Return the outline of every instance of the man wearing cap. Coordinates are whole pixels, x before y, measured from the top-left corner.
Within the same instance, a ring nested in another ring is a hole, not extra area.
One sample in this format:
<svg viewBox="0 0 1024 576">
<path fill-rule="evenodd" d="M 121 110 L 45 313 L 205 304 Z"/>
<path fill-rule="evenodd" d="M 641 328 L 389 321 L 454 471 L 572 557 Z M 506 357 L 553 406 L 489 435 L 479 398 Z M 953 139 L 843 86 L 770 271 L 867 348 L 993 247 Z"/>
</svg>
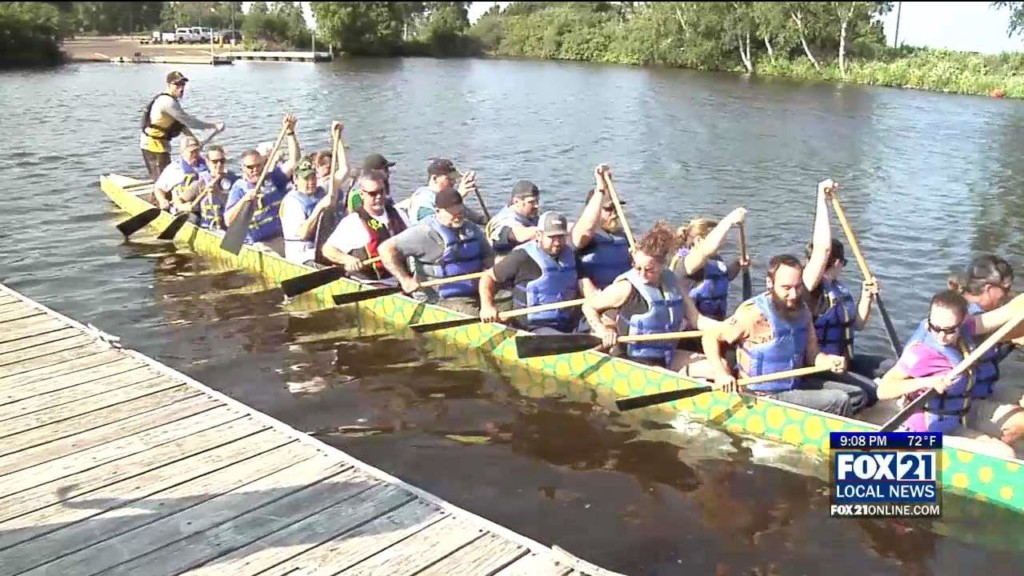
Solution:
<svg viewBox="0 0 1024 576">
<path fill-rule="evenodd" d="M 510 204 L 501 209 L 486 225 L 487 237 L 496 253 L 496 264 L 517 246 L 532 240 L 536 237 L 539 208 L 539 190 L 535 184 L 526 180 L 519 180 L 513 187 Z"/>
<path fill-rule="evenodd" d="M 405 262 L 411 258 L 416 269 L 416 275 L 426 280 L 447 278 L 481 272 L 493 264 L 493 251 L 486 241 L 483 231 L 478 225 L 467 220 L 463 196 L 453 188 L 448 187 L 437 192 L 433 203 L 435 213 L 398 235 L 383 242 L 379 249 L 384 266 L 399 282 L 404 292 L 411 294 L 420 288 L 419 280 L 410 273 Z M 430 302 L 440 300 L 443 305 L 457 311 L 475 316 L 479 314 L 478 280 L 473 279 L 439 285 L 423 295 Z"/>
<path fill-rule="evenodd" d="M 284 255 L 287 260 L 301 264 L 312 263 L 315 258 L 315 249 L 314 236 L 317 222 L 322 212 L 330 208 L 330 199 L 324 190 L 318 187 L 316 169 L 309 160 L 303 160 L 294 171 L 292 188 L 282 199 L 280 207 L 280 215 L 284 247 Z"/>
<path fill-rule="evenodd" d="M 200 154 L 199 142 L 193 136 L 186 136 L 181 142 L 181 154 L 179 158 L 165 167 L 159 175 L 154 186 L 154 194 L 161 209 L 169 210 L 172 214 L 177 212 L 173 204 L 174 198 L 195 185 L 210 181 L 210 172 L 207 164 Z"/>
<path fill-rule="evenodd" d="M 607 287 L 618 277 L 631 269 L 632 262 L 628 240 L 619 221 L 617 212 L 606 187 L 605 175 L 611 176 L 610 168 L 603 164 L 595 168 L 595 187 L 588 193 L 584 210 L 572 230 L 573 242 L 580 254 L 580 265 L 581 287 L 584 295 L 588 297 L 592 294 Z M 621 205 L 626 203 L 620 200 Z"/>
<path fill-rule="evenodd" d="M 359 192 L 358 186 L 361 179 L 361 175 L 376 171 L 384 177 L 384 191 L 385 201 L 389 206 L 393 206 L 394 202 L 390 195 L 390 187 L 389 183 L 390 175 L 390 169 L 396 163 L 388 161 L 386 157 L 378 153 L 374 153 L 367 156 L 364 160 L 361 169 L 354 178 L 352 182 L 352 187 L 347 196 L 346 201 L 346 212 L 350 213 L 358 211 L 362 206 L 363 197 Z"/>
<path fill-rule="evenodd" d="M 186 113 L 181 106 L 180 99 L 184 94 L 188 78 L 176 71 L 168 74 L 166 78 L 167 89 L 153 97 L 146 107 L 141 118 L 140 148 L 150 179 L 157 180 L 163 171 L 170 163 L 170 141 L 183 132 L 193 136 L 191 130 L 215 129 L 222 132 L 225 123 L 219 121 L 212 123 L 201 121 Z M 165 201 L 159 205 L 161 209 L 168 209 L 169 203 Z"/>
<path fill-rule="evenodd" d="M 379 250 L 382 243 L 407 229 L 408 223 L 402 213 L 386 203 L 386 180 L 382 171 L 372 170 L 362 172 L 354 192 L 362 197 L 359 209 L 346 215 L 323 245 L 323 255 L 329 262 L 344 266 L 350 276 L 365 280 L 386 280 L 394 278 L 380 262 L 364 266 L 361 262 L 380 256 Z"/>
<path fill-rule="evenodd" d="M 249 244 L 260 242 L 280 241 L 270 246 L 275 251 L 283 254 L 282 228 L 280 216 L 280 206 L 284 196 L 288 193 L 292 175 L 301 159 L 301 153 L 295 132 L 296 117 L 288 113 L 283 119 L 289 148 L 289 160 L 285 161 L 269 170 L 260 190 L 255 189 L 267 159 L 256 150 L 248 150 L 241 155 L 242 175 L 232 186 L 225 208 L 225 222 L 228 227 L 242 212 L 246 202 L 256 202 L 256 207 L 251 220 L 245 242 Z"/>
<path fill-rule="evenodd" d="M 457 192 L 463 199 L 476 189 L 475 172 L 468 172 L 459 180 L 457 169 L 451 159 L 435 159 L 428 167 L 428 184 L 417 189 L 410 198 L 407 212 L 412 222 L 418 223 L 434 214 L 436 196 L 443 190 L 456 190 L 456 181 L 458 180 Z M 486 218 L 464 206 L 469 220 L 480 225 L 486 225 Z"/>
<path fill-rule="evenodd" d="M 549 211 L 540 216 L 532 241 L 524 244 L 513 250 L 482 277 L 480 283 L 481 320 L 487 322 L 497 321 L 498 311 L 495 305 L 495 295 L 497 287 L 511 287 L 513 294 L 513 307 L 519 309 L 567 301 L 578 298 L 580 293 L 576 265 L 576 256 L 568 230 L 566 218 L 561 214 Z M 573 333 L 578 326 L 581 317 L 578 308 L 563 308 L 530 314 L 516 319 L 518 327 L 538 333 Z"/>
</svg>

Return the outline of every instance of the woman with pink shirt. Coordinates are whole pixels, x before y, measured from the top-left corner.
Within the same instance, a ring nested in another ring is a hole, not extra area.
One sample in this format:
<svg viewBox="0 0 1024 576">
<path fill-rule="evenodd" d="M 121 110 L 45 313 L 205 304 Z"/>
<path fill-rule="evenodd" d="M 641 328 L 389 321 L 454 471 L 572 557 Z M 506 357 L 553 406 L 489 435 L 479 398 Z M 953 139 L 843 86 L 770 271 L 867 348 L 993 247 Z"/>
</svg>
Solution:
<svg viewBox="0 0 1024 576">
<path fill-rule="evenodd" d="M 968 427 L 972 401 L 972 390 L 976 382 L 975 366 L 956 378 L 950 378 L 950 371 L 970 353 L 971 348 L 987 334 L 998 329 L 1024 308 L 1024 295 L 1016 297 L 1008 304 L 985 313 L 971 316 L 968 312 L 968 302 L 957 290 L 945 290 L 935 295 L 931 300 L 928 318 L 924 320 L 905 347 L 904 351 L 896 365 L 884 375 L 877 391 L 880 400 L 902 398 L 908 401 L 932 387 L 941 394 L 926 404 L 923 411 L 908 418 L 901 429 L 912 431 L 928 431 L 960 436 L 972 440 L 976 450 L 1007 458 L 1014 458 L 1014 449 L 1008 443 Z M 1020 335 L 1011 332 L 1007 339 Z"/>
</svg>

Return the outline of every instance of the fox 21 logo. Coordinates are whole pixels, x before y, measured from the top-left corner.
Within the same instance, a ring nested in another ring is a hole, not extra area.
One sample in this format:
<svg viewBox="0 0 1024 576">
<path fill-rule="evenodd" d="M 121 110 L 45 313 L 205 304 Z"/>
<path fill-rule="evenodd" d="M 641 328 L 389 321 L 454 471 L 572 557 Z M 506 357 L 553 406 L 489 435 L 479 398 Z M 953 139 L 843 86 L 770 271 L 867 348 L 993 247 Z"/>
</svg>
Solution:
<svg viewBox="0 0 1024 576">
<path fill-rule="evenodd" d="M 932 452 L 846 452 L 836 454 L 835 467 L 835 478 L 836 482 L 851 481 L 908 481 L 933 482 L 937 481 L 936 454 Z"/>
</svg>

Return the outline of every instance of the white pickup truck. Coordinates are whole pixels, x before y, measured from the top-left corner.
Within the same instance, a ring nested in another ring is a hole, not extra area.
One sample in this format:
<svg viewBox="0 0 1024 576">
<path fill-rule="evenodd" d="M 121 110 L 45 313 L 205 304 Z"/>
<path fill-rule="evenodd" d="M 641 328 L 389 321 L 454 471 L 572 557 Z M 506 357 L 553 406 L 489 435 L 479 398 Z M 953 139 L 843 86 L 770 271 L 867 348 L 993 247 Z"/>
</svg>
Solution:
<svg viewBox="0 0 1024 576">
<path fill-rule="evenodd" d="M 173 32 L 169 32 L 153 31 L 150 39 L 149 43 L 157 44 L 168 43 L 173 43 L 177 41 L 176 34 Z"/>
</svg>

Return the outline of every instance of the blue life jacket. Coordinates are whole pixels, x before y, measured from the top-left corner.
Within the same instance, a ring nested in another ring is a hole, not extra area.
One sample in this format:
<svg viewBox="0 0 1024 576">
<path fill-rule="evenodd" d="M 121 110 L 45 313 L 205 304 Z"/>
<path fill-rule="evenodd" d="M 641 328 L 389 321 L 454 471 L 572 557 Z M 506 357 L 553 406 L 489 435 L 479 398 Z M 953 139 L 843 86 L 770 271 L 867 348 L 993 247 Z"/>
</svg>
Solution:
<svg viewBox="0 0 1024 576">
<path fill-rule="evenodd" d="M 512 206 L 505 206 L 486 224 L 486 233 L 496 254 L 501 255 L 507 254 L 517 246 L 524 243 L 515 244 L 514 240 L 507 242 L 502 239 L 498 239 L 491 236 L 500 226 L 509 224 L 513 222 L 523 226 L 537 226 L 538 222 L 538 218 L 527 218 L 520 215 L 515 212 Z"/>
<path fill-rule="evenodd" d="M 727 314 L 729 286 L 728 267 L 720 257 L 716 255 L 707 259 L 702 269 L 692 276 L 695 282 L 689 293 L 699 311 L 703 316 L 717 320 L 724 320 Z M 677 253 L 671 264 L 672 268 L 690 252 L 690 248 L 681 248 Z M 700 280 L 699 284 L 696 280 Z"/>
<path fill-rule="evenodd" d="M 944 393 L 940 394 L 925 404 L 924 409 L 927 432 L 951 432 L 964 423 L 970 406 L 972 391 L 975 384 L 975 368 L 971 368 L 954 380 Z M 960 363 L 967 353 L 966 340 L 962 336 L 958 346 L 947 346 L 940 344 L 927 329 L 927 320 L 922 320 L 917 329 L 924 329 L 924 336 L 918 342 L 943 355 L 954 366 Z"/>
<path fill-rule="evenodd" d="M 737 360 L 742 378 L 752 377 L 776 373 L 804 367 L 806 363 L 806 354 L 808 342 L 808 325 L 810 321 L 810 312 L 803 305 L 797 318 L 791 322 L 774 309 L 769 292 L 764 292 L 753 298 L 752 302 L 769 321 L 773 335 L 773 340 L 763 343 L 751 343 L 749 340 L 737 349 Z M 759 384 L 754 384 L 747 386 L 749 390 L 771 394 L 791 390 L 798 386 L 799 378 L 787 378 Z"/>
<path fill-rule="evenodd" d="M 814 323 L 820 351 L 829 354 L 842 356 L 848 359 L 853 357 L 854 327 L 857 316 L 857 305 L 852 295 L 841 282 L 822 278 L 822 293 L 828 305 L 827 309 L 815 319 Z"/>
<path fill-rule="evenodd" d="M 319 201 L 326 196 L 321 189 L 317 189 L 312 196 L 292 188 L 285 196 L 281 203 L 281 210 L 279 210 L 279 218 L 285 203 L 294 203 L 303 210 L 303 219 L 308 219 Z M 301 239 L 295 234 L 297 230 L 284 231 L 285 256 L 308 253 L 308 257 L 295 261 L 304 262 L 311 259 L 315 256 L 315 235 L 311 235 L 310 239 Z"/>
<path fill-rule="evenodd" d="M 283 186 L 279 187 L 271 176 L 274 170 L 280 170 L 275 166 L 264 180 L 260 191 L 255 196 L 255 210 L 247 234 L 245 243 L 250 244 L 274 239 L 282 236 L 282 228 L 279 214 L 280 204 L 290 188 Z M 244 193 L 254 189 L 255 184 L 246 180 L 239 180 L 236 184 Z"/>
<path fill-rule="evenodd" d="M 214 191 L 209 194 L 200 202 L 199 209 L 200 219 L 199 224 L 201 228 L 216 230 L 226 230 L 224 218 L 225 206 L 229 192 L 234 183 L 239 177 L 231 171 L 225 173 L 224 177 L 220 180 L 220 193 Z"/>
<path fill-rule="evenodd" d="M 971 391 L 972 397 L 981 399 L 988 398 L 992 394 L 994 386 L 1000 377 L 999 363 L 1004 356 L 1008 343 L 1002 343 L 989 349 L 974 366 L 975 376 L 975 383 Z M 985 312 L 978 303 L 973 302 L 968 304 L 968 314 L 973 315 L 979 315 Z M 970 342 L 973 350 L 980 342 L 980 337 L 977 342 Z"/>
<path fill-rule="evenodd" d="M 515 286 L 513 292 L 514 308 L 523 308 L 572 300 L 578 297 L 578 278 L 575 263 L 575 253 L 572 247 L 566 242 L 556 260 L 546 252 L 536 242 L 532 241 L 518 248 L 527 253 L 540 269 L 542 275 L 531 281 Z M 565 333 L 573 332 L 579 321 L 573 309 L 562 308 L 527 315 L 524 323 L 527 330 L 533 330 L 539 327 L 549 327 Z"/>
<path fill-rule="evenodd" d="M 602 230 L 596 230 L 590 242 L 581 252 L 581 275 L 591 280 L 598 289 L 603 289 L 609 285 L 618 277 L 629 270 L 632 266 L 632 262 L 628 240 L 624 235 L 614 235 Z"/>
<path fill-rule="evenodd" d="M 441 257 L 437 263 L 418 262 L 425 276 L 435 279 L 445 278 L 480 272 L 484 269 L 484 238 L 481 230 L 474 223 L 466 222 L 459 230 L 443 225 L 433 215 L 423 221 L 439 234 L 444 242 L 444 249 Z M 473 279 L 437 286 L 437 292 L 443 298 L 447 298 L 463 296 L 468 297 L 478 296 L 478 279 Z"/>
<path fill-rule="evenodd" d="M 628 281 L 646 303 L 648 307 L 647 311 L 624 318 L 620 310 L 620 331 L 625 324 L 628 335 L 661 334 L 680 331 L 685 324 L 685 314 L 684 297 L 679 288 L 677 278 L 673 272 L 667 268 L 663 270 L 658 286 L 652 286 L 646 283 L 638 271 L 632 268 L 615 279 Z M 626 346 L 626 357 L 635 359 L 656 362 L 665 367 L 669 367 L 678 341 L 629 342 Z"/>
</svg>

